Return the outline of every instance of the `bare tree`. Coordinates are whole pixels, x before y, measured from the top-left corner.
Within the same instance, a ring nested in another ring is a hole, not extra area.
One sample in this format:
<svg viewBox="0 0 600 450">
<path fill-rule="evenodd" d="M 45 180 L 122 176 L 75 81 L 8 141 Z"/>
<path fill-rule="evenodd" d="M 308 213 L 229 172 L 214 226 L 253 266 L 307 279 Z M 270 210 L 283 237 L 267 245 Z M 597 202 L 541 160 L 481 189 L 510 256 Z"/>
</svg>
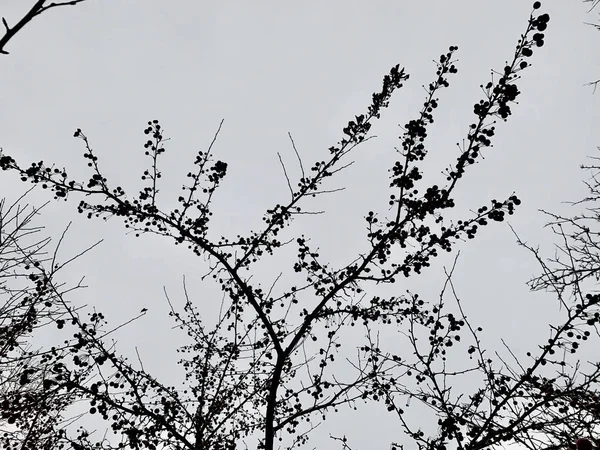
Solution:
<svg viewBox="0 0 600 450">
<path fill-rule="evenodd" d="M 577 437 L 596 435 L 599 426 L 597 385 L 600 379 L 600 366 L 598 362 L 586 362 L 576 358 L 577 351 L 586 344 L 598 346 L 598 341 L 592 339 L 598 328 L 600 296 L 589 294 L 581 297 L 578 302 L 562 302 L 564 318 L 556 324 L 550 324 L 550 338 L 536 346 L 531 345 L 526 358 L 521 358 L 503 341 L 504 353 L 483 348 L 481 337 L 483 329 L 469 320 L 452 280 L 454 266 L 447 273 L 447 279 L 438 301 L 429 305 L 414 294 L 413 301 L 421 307 L 412 311 L 405 336 L 412 351 L 399 353 L 389 348 L 405 348 L 401 338 L 389 345 L 374 338 L 375 334 L 369 330 L 370 342 L 363 348 L 365 361 L 383 364 L 383 375 L 374 379 L 373 387 L 389 410 L 397 414 L 404 432 L 415 441 L 420 449 L 446 449 L 450 445 L 469 450 L 503 446 L 508 443 L 517 443 L 531 450 L 559 450 L 571 446 Z M 438 420 L 438 433 L 427 435 L 421 427 L 429 421 L 421 412 L 416 420 L 410 413 L 410 405 L 416 403 L 427 406 L 432 415 L 430 421 Z M 462 385 L 472 386 L 470 390 L 455 388 Z M 398 372 L 406 376 L 399 379 Z"/>
<path fill-rule="evenodd" d="M 529 285 L 533 291 L 549 291 L 555 293 L 566 314 L 574 319 L 571 324 L 562 330 L 567 339 L 563 348 L 572 353 L 592 339 L 600 336 L 598 325 L 600 318 L 600 309 L 597 305 L 600 299 L 596 285 L 600 279 L 600 230 L 597 226 L 600 222 L 600 181 L 598 177 L 600 165 L 593 163 L 580 166 L 591 174 L 585 183 L 589 190 L 588 196 L 570 204 L 578 208 L 585 206 L 582 212 L 567 216 L 541 211 L 552 219 L 546 226 L 551 228 L 560 241 L 553 257 L 545 258 L 541 255 L 540 250 L 518 239 L 519 244 L 528 249 L 537 259 L 543 272 L 530 280 Z M 560 436 L 590 436 L 598 447 L 600 442 L 597 437 L 600 431 L 600 362 L 596 359 L 581 365 L 572 365 L 571 373 L 567 377 L 567 372 L 563 366 L 556 379 L 548 380 L 546 388 L 553 398 L 562 398 L 562 411 L 568 410 L 569 414 L 562 414 L 562 422 L 544 431 L 556 438 Z M 599 157 L 591 157 L 592 161 L 598 161 Z"/>
<path fill-rule="evenodd" d="M 0 428 L 2 432 L 0 442 L 4 448 L 36 449 L 53 448 L 61 440 L 57 432 L 64 424 L 63 411 L 77 400 L 76 396 L 60 391 L 48 375 L 51 369 L 47 363 L 52 361 L 53 367 L 75 347 L 67 341 L 61 348 L 34 350 L 31 345 L 31 339 L 38 330 L 53 324 L 62 328 L 65 322 L 64 315 L 72 308 L 64 300 L 63 295 L 84 286 L 78 285 L 68 289 L 54 283 L 55 273 L 61 268 L 56 259 L 58 246 L 50 256 L 46 250 L 51 240 L 47 237 L 35 239 L 44 227 L 32 226 L 32 221 L 42 209 L 21 204 L 29 191 L 13 203 L 6 206 L 6 199 L 0 200 Z M 25 25 L 44 12 L 54 7 L 75 5 L 86 0 L 77 0 L 49 3 L 45 0 L 38 0 L 20 20 L 11 27 L 5 17 L 1 18 L 6 32 L 0 39 L 0 53 L 8 54 L 4 47 Z M 48 263 L 51 267 L 45 268 Z"/>
<path fill-rule="evenodd" d="M 172 318 L 189 335 L 190 343 L 182 348 L 181 364 L 186 380 L 183 390 L 166 384 L 117 353 L 113 342 L 107 342 L 102 317 L 95 313 L 84 321 L 75 309 L 67 309 L 68 325 L 74 328 L 76 339 L 69 356 L 58 358 L 50 351 L 48 380 L 56 391 L 71 394 L 89 404 L 88 414 L 106 423 L 107 432 L 98 434 L 95 428 L 56 425 L 57 446 L 69 443 L 77 450 L 102 448 L 219 450 L 237 448 L 244 439 L 259 436 L 261 449 L 272 450 L 285 438 L 289 449 L 306 443 L 312 429 L 330 412 L 365 401 L 381 403 L 384 408 L 398 415 L 402 431 L 420 448 L 445 450 L 452 442 L 462 449 L 477 449 L 513 442 L 552 447 L 552 435 L 546 440 L 545 431 L 570 424 L 561 408 L 569 395 L 586 386 L 570 373 L 563 386 L 548 393 L 548 386 L 559 386 L 559 378 L 546 378 L 544 367 L 567 364 L 555 355 L 560 349 L 574 348 L 572 332 L 597 323 L 588 318 L 598 303 L 598 296 L 587 296 L 578 308 L 569 308 L 568 317 L 526 365 L 492 361 L 480 344 L 479 329 L 468 321 L 457 294 L 453 313 L 441 294 L 439 302 L 430 306 L 416 294 L 383 297 L 368 294 L 366 288 L 421 273 L 441 251 L 451 252 L 458 241 L 474 238 L 479 228 L 512 214 L 520 201 L 515 195 L 479 208 L 470 216 L 455 223 L 443 218 L 442 211 L 455 208 L 454 189 L 494 138 L 495 118 L 507 121 L 519 92 L 516 83 L 534 49 L 543 45 L 549 14 L 537 14 L 541 2 L 537 2 L 510 63 L 482 88 L 485 97 L 473 106 L 476 119 L 471 125 L 456 162 L 446 170 L 446 185 L 420 188 L 420 163 L 427 157 L 426 136 L 439 103 L 438 95 L 457 71 L 453 57 L 456 46 L 440 57 L 434 81 L 428 85 L 423 110 L 405 125 L 397 160 L 391 167 L 389 204 L 393 211 L 388 218 L 371 210 L 365 215 L 368 249 L 340 268 L 324 261 L 304 234 L 290 235 L 289 227 L 296 215 L 313 213 L 306 205 L 310 198 L 337 190 L 325 182 L 350 164 L 349 154 L 369 138 L 370 127 L 408 77 L 403 68 L 393 67 L 365 113 L 357 116 L 343 129 L 344 139 L 330 148 L 327 157 L 308 168 L 292 141 L 300 175 L 293 183 L 290 169 L 282 162 L 290 198 L 265 211 L 263 228 L 233 238 L 214 236 L 209 224 L 214 195 L 226 176 L 228 164 L 212 156 L 221 126 L 206 151 L 198 151 L 175 209 L 165 211 L 158 202 L 161 155 L 166 151 L 164 131 L 157 119 L 147 123 L 145 153 L 151 162 L 140 178 L 145 182 L 138 195 L 130 196 L 119 186 L 111 186 L 100 169 L 99 157 L 80 128 L 74 133 L 85 147 L 84 156 L 93 173 L 87 181 L 73 180 L 65 170 L 41 162 L 21 167 L 12 156 L 0 153 L 0 167 L 53 192 L 56 200 L 84 194 L 77 210 L 90 218 L 119 216 L 137 236 L 152 232 L 173 240 L 208 260 L 208 277 L 218 283 L 225 295 L 215 327 L 208 327 L 191 299 L 187 295 L 183 312 L 172 306 Z M 282 272 L 274 274 L 275 282 L 266 289 L 247 274 L 256 263 L 294 244 L 298 255 L 290 271 L 305 280 L 283 288 Z M 439 421 L 439 433 L 429 436 L 409 421 L 400 403 L 412 399 L 430 406 Z M 382 349 L 377 339 L 378 330 L 392 329 L 407 336 L 414 359 Z M 366 340 L 348 366 L 339 358 L 345 329 L 364 327 Z M 454 372 L 446 367 L 448 351 L 469 340 L 464 351 L 473 358 L 471 366 Z M 450 379 L 474 373 L 483 375 L 474 393 L 453 392 Z M 443 292 L 453 290 L 450 271 Z M 31 425 L 33 418 L 20 415 L 24 425 Z M 346 438 L 334 438 L 349 448 Z"/>
<path fill-rule="evenodd" d="M 0 200 L 0 426 L 1 431 L 0 442 L 5 449 L 53 448 L 58 438 L 53 431 L 63 419 L 62 412 L 77 399 L 71 394 L 60 391 L 48 375 L 60 360 L 69 355 L 73 343 L 67 343 L 61 347 L 40 350 L 33 347 L 32 338 L 41 329 L 50 326 L 63 326 L 66 314 L 72 307 L 62 301 L 62 297 L 70 291 L 81 288 L 81 284 L 67 289 L 61 284 L 55 282 L 56 275 L 69 261 L 63 265 L 57 259 L 58 245 L 53 252 L 47 252 L 51 240 L 46 237 L 38 238 L 44 228 L 32 224 L 41 209 L 23 205 L 24 195 L 8 206 L 5 200 Z"/>
</svg>

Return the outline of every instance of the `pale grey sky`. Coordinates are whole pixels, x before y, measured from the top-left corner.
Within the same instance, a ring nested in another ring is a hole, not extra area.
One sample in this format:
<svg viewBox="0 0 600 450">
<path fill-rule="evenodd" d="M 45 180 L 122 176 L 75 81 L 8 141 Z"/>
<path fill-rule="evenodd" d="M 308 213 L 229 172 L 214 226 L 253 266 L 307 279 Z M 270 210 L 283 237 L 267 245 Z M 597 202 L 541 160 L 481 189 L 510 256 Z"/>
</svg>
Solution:
<svg viewBox="0 0 600 450">
<path fill-rule="evenodd" d="M 276 152 L 295 170 L 295 157 L 286 133 L 290 131 L 306 164 L 322 158 L 339 139 L 348 120 L 365 111 L 385 74 L 397 63 L 411 76 L 372 130 L 378 137 L 354 151 L 356 163 L 329 183 L 332 188 L 345 186 L 347 190 L 315 200 L 315 209 L 326 209 L 326 214 L 298 220 L 290 231 L 310 235 L 329 259 L 339 265 L 350 260 L 365 246 L 363 217 L 370 209 L 385 213 L 388 199 L 388 174 L 402 130 L 396 126 L 415 118 L 426 96 L 422 86 L 435 78 L 435 60 L 452 45 L 458 45 L 458 74 L 450 78 L 450 88 L 442 90 L 434 124 L 429 129 L 426 180 L 444 179 L 440 172 L 459 155 L 455 144 L 463 140 L 474 117 L 471 107 L 483 96 L 479 86 L 490 80 L 490 69 L 501 70 L 526 27 L 532 1 L 517 0 L 391 1 L 257 1 L 203 2 L 184 0 L 91 0 L 78 6 L 53 9 L 26 26 L 7 46 L 10 55 L 0 58 L 0 147 L 23 164 L 42 159 L 68 168 L 70 174 L 85 178 L 82 142 L 71 137 L 78 126 L 88 137 L 110 182 L 136 193 L 146 163 L 143 157 L 144 129 L 148 120 L 159 119 L 169 140 L 163 168 L 163 205 L 173 205 L 188 167 L 198 150 L 207 148 L 222 118 L 224 125 L 214 150 L 217 157 L 229 162 L 229 174 L 217 195 L 213 229 L 226 236 L 259 227 L 264 211 L 289 195 Z M 451 217 L 468 216 L 468 211 L 515 193 L 524 201 L 510 221 L 522 238 L 551 254 L 554 236 L 540 227 L 548 220 L 536 210 L 569 211 L 560 201 L 577 200 L 586 193 L 581 180 L 586 174 L 577 167 L 600 145 L 598 95 L 583 83 L 600 77 L 600 34 L 582 22 L 595 20 L 580 0 L 545 0 L 541 9 L 551 16 L 544 47 L 536 50 L 518 85 L 522 93 L 507 123 L 499 123 L 493 147 L 482 152 L 486 158 L 470 170 L 456 192 L 457 208 Z M 105 242 L 62 275 L 73 282 L 84 274 L 89 286 L 82 301 L 99 307 L 114 321 L 130 317 L 146 306 L 150 312 L 119 335 L 121 350 L 130 355 L 137 344 L 146 365 L 168 379 L 177 356 L 171 351 L 179 340 L 171 327 L 162 290 L 165 285 L 175 303 L 182 303 L 181 277 L 185 273 L 190 291 L 211 315 L 221 297 L 216 287 L 199 281 L 206 268 L 203 262 L 165 238 L 127 236 L 119 219 L 87 221 L 76 214 L 77 198 L 63 204 L 51 203 L 40 220 L 55 237 L 71 219 L 75 222 L 62 251 L 65 258 L 103 237 Z M 528 293 L 524 282 L 540 270 L 532 256 L 518 247 L 507 224 L 493 223 L 462 245 L 455 281 L 470 316 L 484 326 L 487 343 L 496 347 L 501 336 L 523 353 L 546 337 L 548 320 L 559 313 L 550 295 Z M 334 448 L 326 435 L 347 433 L 355 449 L 377 448 L 369 443 L 376 434 L 378 448 L 386 448 L 391 441 L 403 442 L 392 417 L 373 415 L 383 409 L 366 409 L 333 417 L 316 431 L 311 447 Z M 454 254 L 437 259 L 430 269 L 401 286 L 434 300 L 443 284 L 443 264 L 449 264 Z M 0 12 L 12 25 L 31 5 L 26 0 L 2 0 Z M 1 173 L 1 194 L 15 197 L 27 187 L 11 174 Z M 278 265 L 261 264 L 256 276 L 268 285 L 278 275 Z M 33 194 L 39 203 L 48 198 L 44 191 Z"/>
</svg>

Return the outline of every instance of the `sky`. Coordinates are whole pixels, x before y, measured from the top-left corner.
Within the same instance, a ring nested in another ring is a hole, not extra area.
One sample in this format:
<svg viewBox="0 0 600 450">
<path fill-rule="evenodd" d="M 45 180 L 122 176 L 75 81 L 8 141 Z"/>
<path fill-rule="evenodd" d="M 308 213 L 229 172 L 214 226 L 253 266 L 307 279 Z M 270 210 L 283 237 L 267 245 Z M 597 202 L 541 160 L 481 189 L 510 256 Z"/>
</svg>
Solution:
<svg viewBox="0 0 600 450">
<path fill-rule="evenodd" d="M 501 70 L 511 57 L 520 34 L 525 31 L 532 2 L 519 0 L 392 1 L 388 0 L 307 2 L 241 1 L 217 2 L 138 0 L 90 0 L 74 7 L 54 8 L 31 22 L 6 46 L 10 54 L 0 58 L 0 147 L 24 165 L 41 160 L 55 163 L 81 179 L 87 175 L 82 142 L 72 137 L 78 127 L 86 134 L 109 181 L 133 193 L 139 191 L 147 120 L 159 119 L 167 137 L 161 194 L 166 210 L 173 205 L 196 151 L 207 149 L 221 121 L 225 120 L 213 152 L 229 164 L 228 175 L 217 195 L 213 225 L 220 235 L 234 235 L 258 228 L 265 210 L 289 195 L 277 154 L 281 154 L 293 176 L 300 176 L 288 136 L 290 132 L 306 164 L 324 158 L 329 147 L 339 141 L 347 121 L 364 112 L 392 66 L 399 64 L 411 75 L 371 131 L 378 137 L 356 148 L 354 164 L 327 185 L 346 190 L 317 199 L 310 205 L 327 213 L 295 221 L 292 232 L 309 234 L 324 256 L 337 265 L 350 261 L 364 246 L 364 216 L 370 209 L 385 213 L 388 199 L 388 169 L 395 159 L 402 125 L 416 117 L 426 96 L 423 87 L 435 78 L 435 60 L 455 44 L 458 72 L 439 96 L 440 106 L 428 137 L 429 156 L 423 167 L 427 180 L 443 179 L 440 172 L 458 156 L 457 143 L 462 142 L 474 117 L 471 107 L 483 97 L 479 86 L 490 80 L 492 69 Z M 521 94 L 507 123 L 498 123 L 494 146 L 483 151 L 484 159 L 469 171 L 455 194 L 458 216 L 516 193 L 523 202 L 509 222 L 522 239 L 552 257 L 555 239 L 539 209 L 568 214 L 574 209 L 561 202 L 580 199 L 587 192 L 581 180 L 588 175 L 579 168 L 600 144 L 598 95 L 584 83 L 600 78 L 600 33 L 583 23 L 597 19 L 580 0 L 546 0 L 541 8 L 551 16 L 544 47 L 537 49 L 518 83 Z M 63 272 L 62 280 L 76 283 L 83 275 L 88 288 L 72 301 L 100 308 L 112 322 L 124 321 L 148 307 L 147 315 L 119 332 L 119 349 L 129 355 L 137 345 L 146 367 L 169 380 L 178 356 L 172 350 L 185 340 L 171 328 L 163 286 L 176 304 L 183 305 L 182 277 L 208 318 L 215 315 L 221 298 L 217 288 L 199 280 L 206 271 L 205 262 L 164 238 L 127 235 L 119 219 L 89 221 L 76 213 L 77 197 L 65 203 L 50 202 L 39 221 L 55 239 L 72 222 L 60 254 L 66 259 L 102 238 L 105 242 Z M 529 293 L 525 282 L 540 271 L 533 256 L 517 245 L 508 224 L 493 223 L 479 232 L 475 240 L 461 244 L 454 282 L 470 316 L 485 328 L 485 342 L 494 349 L 503 337 L 520 354 L 547 338 L 549 321 L 561 316 L 551 294 Z M 330 419 L 316 431 L 310 447 L 332 446 L 327 434 L 347 434 L 355 448 L 388 448 L 390 441 L 403 442 L 395 421 L 375 416 L 368 409 Z M 456 253 L 437 258 L 430 269 L 400 286 L 435 300 L 444 282 L 444 265 L 450 265 Z M 31 5 L 25 0 L 2 0 L 0 14 L 12 25 Z M 0 194 L 14 199 L 28 187 L 11 173 L 1 173 Z M 269 285 L 279 272 L 279 265 L 272 262 L 257 267 L 256 277 Z M 48 192 L 32 192 L 31 203 L 40 205 L 50 198 Z"/>
</svg>

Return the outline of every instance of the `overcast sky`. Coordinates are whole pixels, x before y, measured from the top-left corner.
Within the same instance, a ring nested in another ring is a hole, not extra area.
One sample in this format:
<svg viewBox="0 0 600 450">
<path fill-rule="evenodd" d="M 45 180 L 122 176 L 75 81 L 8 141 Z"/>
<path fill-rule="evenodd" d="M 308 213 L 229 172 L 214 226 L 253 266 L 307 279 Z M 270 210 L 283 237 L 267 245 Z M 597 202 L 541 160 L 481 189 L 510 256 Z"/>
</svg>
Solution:
<svg viewBox="0 0 600 450">
<path fill-rule="evenodd" d="M 229 164 L 229 173 L 216 198 L 213 227 L 225 236 L 258 228 L 265 210 L 289 196 L 277 155 L 279 151 L 295 177 L 299 175 L 287 133 L 291 133 L 306 164 L 326 157 L 328 147 L 338 142 L 349 119 L 365 111 L 385 74 L 396 64 L 405 67 L 411 78 L 395 96 L 372 132 L 378 136 L 354 151 L 356 163 L 327 185 L 347 190 L 318 199 L 313 208 L 328 212 L 297 221 L 291 231 L 311 236 L 321 252 L 338 266 L 351 260 L 364 246 L 364 215 L 371 209 L 385 214 L 389 194 L 387 170 L 393 163 L 401 125 L 415 118 L 426 96 L 422 86 L 435 79 L 435 60 L 452 45 L 457 45 L 458 73 L 450 78 L 450 88 L 442 90 L 434 124 L 429 128 L 426 180 L 444 180 L 439 172 L 458 157 L 457 142 L 462 142 L 474 117 L 471 107 L 483 96 L 479 86 L 490 80 L 490 69 L 501 70 L 513 54 L 517 39 L 526 28 L 532 2 L 523 0 L 383 1 L 242 1 L 220 2 L 137 0 L 91 0 L 78 6 L 52 9 L 26 26 L 6 47 L 10 55 L 0 58 L 0 147 L 23 164 L 40 160 L 66 167 L 72 176 L 86 177 L 82 142 L 71 136 L 80 127 L 89 139 L 109 182 L 136 193 L 146 162 L 143 157 L 144 129 L 148 120 L 159 119 L 169 140 L 163 168 L 162 200 L 166 210 L 172 207 L 196 151 L 206 150 L 222 118 L 225 122 L 213 152 Z M 598 95 L 583 84 L 600 77 L 600 33 L 583 23 L 597 20 L 580 0 L 545 0 L 541 9 L 551 16 L 544 47 L 536 50 L 518 85 L 522 93 L 507 123 L 498 123 L 493 147 L 483 152 L 485 159 L 470 169 L 455 193 L 457 207 L 453 217 L 470 216 L 468 211 L 515 193 L 524 201 L 510 221 L 521 237 L 550 256 L 555 240 L 538 208 L 569 213 L 561 201 L 580 199 L 586 192 L 581 180 L 587 175 L 577 167 L 600 146 Z M 62 279 L 73 282 L 85 274 L 88 290 L 72 300 L 100 307 L 111 321 L 125 320 L 146 306 L 150 312 L 119 335 L 120 348 L 129 355 L 137 344 L 146 366 L 169 380 L 177 357 L 172 350 L 182 340 L 172 331 L 162 290 L 165 285 L 174 303 L 182 304 L 182 275 L 186 275 L 190 292 L 210 317 L 220 302 L 219 290 L 198 280 L 206 270 L 205 262 L 164 238 L 127 236 L 119 219 L 87 221 L 76 214 L 77 197 L 66 203 L 50 203 L 40 221 L 55 238 L 70 221 L 74 222 L 62 251 L 65 259 L 101 238 L 105 242 L 64 273 Z M 540 270 L 532 256 L 517 246 L 508 225 L 493 223 L 463 245 L 454 281 L 470 315 L 486 328 L 485 339 L 493 347 L 502 337 L 523 353 L 547 337 L 549 319 L 559 315 L 552 295 L 528 293 L 525 282 Z M 364 414 L 368 409 L 327 421 L 316 433 L 310 447 L 333 448 L 326 435 L 347 433 L 356 449 L 386 448 L 392 440 L 402 441 L 393 419 Z M 443 285 L 443 265 L 450 263 L 454 254 L 435 260 L 430 269 L 401 286 L 433 301 Z M 2 0 L 0 12 L 12 26 L 32 4 L 32 0 Z M 0 192 L 13 199 L 27 187 L 12 174 L 1 173 Z M 257 278 L 270 285 L 279 272 L 278 265 L 258 267 Z M 41 191 L 31 197 L 38 205 L 50 197 Z M 376 432 L 378 447 L 368 444 Z"/>
</svg>

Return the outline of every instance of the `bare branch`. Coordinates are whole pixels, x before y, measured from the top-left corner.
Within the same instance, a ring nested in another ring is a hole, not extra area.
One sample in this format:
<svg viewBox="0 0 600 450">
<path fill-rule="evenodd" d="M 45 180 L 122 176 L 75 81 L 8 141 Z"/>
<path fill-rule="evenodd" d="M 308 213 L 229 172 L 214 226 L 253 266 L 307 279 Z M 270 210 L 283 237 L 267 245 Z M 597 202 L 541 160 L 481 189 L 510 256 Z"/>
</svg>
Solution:
<svg viewBox="0 0 600 450">
<path fill-rule="evenodd" d="M 27 13 L 12 27 L 9 26 L 5 18 L 2 16 L 2 22 L 5 28 L 5 33 L 0 39 L 0 54 L 8 54 L 9 52 L 5 50 L 5 47 L 12 38 L 27 24 L 43 12 L 51 8 L 62 6 L 72 6 L 87 0 L 76 0 L 61 2 L 54 2 L 46 5 L 47 0 L 37 0 Z"/>
</svg>

